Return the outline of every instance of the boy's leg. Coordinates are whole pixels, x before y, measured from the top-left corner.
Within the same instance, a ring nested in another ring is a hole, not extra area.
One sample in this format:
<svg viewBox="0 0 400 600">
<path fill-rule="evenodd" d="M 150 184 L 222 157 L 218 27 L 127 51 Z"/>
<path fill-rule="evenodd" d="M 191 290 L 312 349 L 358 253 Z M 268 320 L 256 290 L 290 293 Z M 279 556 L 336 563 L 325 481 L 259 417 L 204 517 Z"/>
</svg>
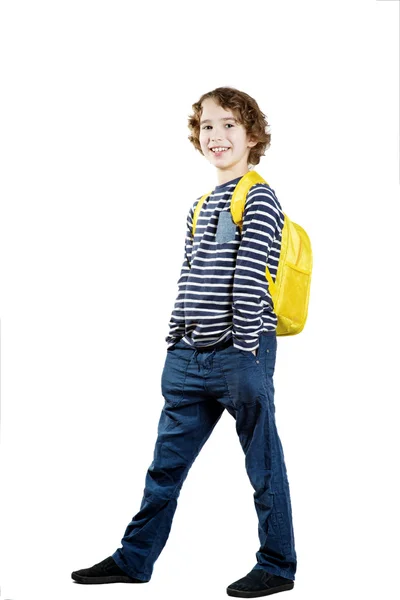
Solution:
<svg viewBox="0 0 400 600">
<path fill-rule="evenodd" d="M 297 562 L 294 541 L 290 493 L 282 445 L 276 428 L 275 415 L 273 375 L 275 364 L 277 341 L 275 335 L 261 334 L 257 356 L 250 352 L 239 350 L 231 346 L 220 353 L 220 365 L 227 382 L 233 410 L 228 410 L 236 420 L 236 428 L 245 456 L 245 467 L 254 490 L 254 501 L 259 523 L 258 530 L 261 547 L 256 554 L 257 562 L 254 569 L 262 569 L 272 574 L 294 580 Z"/>
<path fill-rule="evenodd" d="M 224 407 L 207 395 L 194 357 L 195 351 L 182 341 L 168 350 L 161 380 L 161 387 L 165 402 L 158 424 L 158 435 L 155 445 L 153 461 L 146 474 L 144 493 L 140 509 L 129 524 L 121 541 L 122 545 L 112 556 L 119 567 L 132 577 L 147 580 L 151 578 L 154 563 L 160 554 L 168 538 L 182 485 L 192 464 L 223 413 Z"/>
</svg>

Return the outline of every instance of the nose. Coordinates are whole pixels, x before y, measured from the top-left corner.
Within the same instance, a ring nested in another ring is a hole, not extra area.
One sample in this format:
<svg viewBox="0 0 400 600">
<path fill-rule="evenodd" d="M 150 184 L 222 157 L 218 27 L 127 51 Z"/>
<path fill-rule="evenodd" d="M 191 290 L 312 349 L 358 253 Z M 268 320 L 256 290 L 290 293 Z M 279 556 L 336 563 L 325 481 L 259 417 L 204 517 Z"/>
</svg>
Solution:
<svg viewBox="0 0 400 600">
<path fill-rule="evenodd" d="M 223 137 L 220 132 L 219 126 L 215 126 L 214 131 L 211 137 L 211 139 L 212 141 L 221 140 L 223 139 Z"/>
</svg>

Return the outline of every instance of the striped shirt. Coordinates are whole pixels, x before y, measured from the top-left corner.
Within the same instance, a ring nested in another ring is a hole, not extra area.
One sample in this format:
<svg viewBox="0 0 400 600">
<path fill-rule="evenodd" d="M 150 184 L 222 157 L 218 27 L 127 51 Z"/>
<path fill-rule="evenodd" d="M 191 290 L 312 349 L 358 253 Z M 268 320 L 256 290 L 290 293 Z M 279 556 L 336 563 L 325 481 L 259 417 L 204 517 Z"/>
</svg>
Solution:
<svg viewBox="0 0 400 600">
<path fill-rule="evenodd" d="M 258 349 L 260 333 L 275 332 L 278 318 L 274 312 L 265 272 L 267 265 L 275 282 L 280 253 L 284 215 L 274 191 L 267 183 L 255 183 L 249 190 L 244 208 L 242 234 L 231 218 L 230 203 L 235 187 L 242 176 L 217 186 L 204 202 L 198 216 L 194 239 L 192 237 L 192 227 L 194 211 L 201 197 L 197 198 L 188 213 L 184 258 L 178 283 L 179 291 L 169 323 L 169 334 L 165 339 L 169 348 L 181 339 L 195 348 L 211 348 L 231 338 L 234 346 L 240 350 L 251 351 Z"/>
</svg>

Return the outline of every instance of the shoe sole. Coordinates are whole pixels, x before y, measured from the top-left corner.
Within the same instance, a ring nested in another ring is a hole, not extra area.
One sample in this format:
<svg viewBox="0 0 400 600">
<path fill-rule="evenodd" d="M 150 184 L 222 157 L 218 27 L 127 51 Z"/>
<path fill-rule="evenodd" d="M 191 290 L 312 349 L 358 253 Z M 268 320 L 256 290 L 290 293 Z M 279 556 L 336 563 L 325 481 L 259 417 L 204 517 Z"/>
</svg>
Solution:
<svg viewBox="0 0 400 600">
<path fill-rule="evenodd" d="M 232 589 L 228 587 L 226 591 L 229 596 L 245 598 L 252 598 L 264 596 L 269 595 L 283 591 L 287 591 L 293 589 L 294 583 L 289 584 L 285 584 L 281 586 L 273 588 L 263 591 L 262 590 L 257 592 L 245 591 Z"/>
<path fill-rule="evenodd" d="M 83 576 L 76 573 L 72 573 L 71 576 L 73 580 L 79 583 L 86 584 L 99 584 L 116 583 L 120 582 L 125 583 L 145 583 L 148 581 L 140 580 L 135 580 L 127 576 L 113 576 L 95 577 Z"/>
</svg>

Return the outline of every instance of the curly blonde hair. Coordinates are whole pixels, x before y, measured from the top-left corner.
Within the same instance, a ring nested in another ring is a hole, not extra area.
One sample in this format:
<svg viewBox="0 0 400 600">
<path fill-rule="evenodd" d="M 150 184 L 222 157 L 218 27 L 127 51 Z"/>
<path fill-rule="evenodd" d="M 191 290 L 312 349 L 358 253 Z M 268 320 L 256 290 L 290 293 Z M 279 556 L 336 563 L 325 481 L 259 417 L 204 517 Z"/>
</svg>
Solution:
<svg viewBox="0 0 400 600">
<path fill-rule="evenodd" d="M 191 132 L 188 138 L 195 148 L 203 155 L 199 141 L 200 127 L 200 121 L 202 113 L 202 102 L 207 98 L 211 98 L 224 109 L 231 109 L 238 122 L 244 126 L 247 132 L 255 142 L 257 139 L 257 144 L 250 150 L 248 158 L 248 164 L 254 166 L 259 164 L 261 156 L 265 156 L 265 151 L 269 148 L 271 136 L 269 132 L 266 131 L 269 126 L 265 116 L 260 109 L 256 101 L 246 93 L 230 87 L 219 87 L 202 95 L 199 100 L 192 105 L 193 113 L 188 119 L 188 126 Z"/>
</svg>

